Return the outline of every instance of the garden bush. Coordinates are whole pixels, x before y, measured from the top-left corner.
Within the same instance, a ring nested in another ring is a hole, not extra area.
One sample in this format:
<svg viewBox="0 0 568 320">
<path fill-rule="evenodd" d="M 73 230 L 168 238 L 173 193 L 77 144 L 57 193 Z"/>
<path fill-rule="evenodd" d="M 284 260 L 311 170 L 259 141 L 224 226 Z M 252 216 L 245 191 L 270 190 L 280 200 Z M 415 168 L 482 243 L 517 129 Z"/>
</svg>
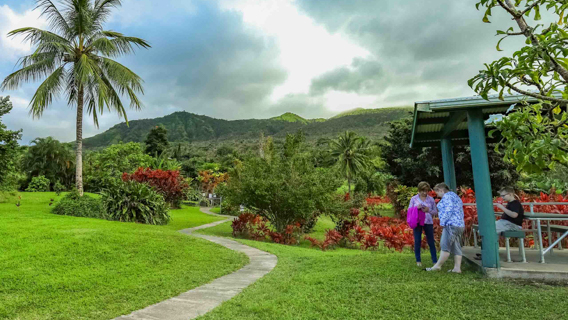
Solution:
<svg viewBox="0 0 568 320">
<path fill-rule="evenodd" d="M 268 225 L 268 221 L 262 217 L 249 212 L 238 215 L 240 216 L 236 219 L 232 221 L 233 236 L 238 237 L 242 237 L 248 239 L 252 239 L 257 241 L 270 240 L 275 243 L 286 244 L 290 245 L 298 243 L 302 232 L 301 224 L 287 225 L 283 232 L 272 231 Z"/>
<path fill-rule="evenodd" d="M 102 200 L 106 211 L 110 220 L 158 225 L 163 225 L 168 223 L 170 219 L 168 212 L 168 205 L 161 194 L 149 185 L 132 180 L 124 181 L 118 179 L 110 182 L 102 193 Z"/>
<path fill-rule="evenodd" d="M 55 206 L 52 211 L 53 214 L 93 218 L 108 219 L 108 216 L 101 200 L 90 196 L 86 194 L 80 196 L 77 191 L 73 191 L 64 196 Z"/>
<path fill-rule="evenodd" d="M 341 184 L 341 180 L 334 170 L 315 167 L 312 158 L 300 152 L 299 145 L 278 152 L 273 145 L 267 144 L 263 156 L 251 157 L 241 163 L 230 172 L 230 178 L 227 183 L 222 189 L 223 198 L 234 206 L 244 205 L 248 210 L 268 220 L 277 233 L 285 233 L 287 226 L 298 224 L 309 224 L 321 214 L 327 214 L 330 207 L 329 203 L 337 196 L 335 192 Z M 287 140 L 293 139 L 287 136 Z"/>
<path fill-rule="evenodd" d="M 167 170 L 157 170 L 138 168 L 133 174 L 123 173 L 122 178 L 123 181 L 135 181 L 141 183 L 146 183 L 154 188 L 163 196 L 165 201 L 173 207 L 177 208 L 181 207 L 182 201 L 189 186 L 180 174 L 179 171 Z"/>
<path fill-rule="evenodd" d="M 397 181 L 393 181 L 388 185 L 387 190 L 387 195 L 393 205 L 393 209 L 396 215 L 402 219 L 406 219 L 406 212 L 409 204 L 412 197 L 418 193 L 417 187 L 411 187 L 400 185 Z"/>
<path fill-rule="evenodd" d="M 58 181 L 54 184 L 53 189 L 53 191 L 59 196 L 60 194 L 66 190 L 65 186 L 64 186 Z"/>
<path fill-rule="evenodd" d="M 44 176 L 40 175 L 40 176 L 33 177 L 26 190 L 28 192 L 45 192 L 49 191 L 50 180 L 48 179 Z"/>
<path fill-rule="evenodd" d="M 124 172 L 130 173 L 141 167 L 150 167 L 155 160 L 151 156 L 144 153 L 139 143 L 130 142 L 128 143 L 122 143 L 114 144 L 98 152 L 88 152 L 84 155 L 83 168 L 84 183 L 85 190 L 92 192 L 98 192 L 102 190 L 115 179 L 119 179 Z"/>
</svg>

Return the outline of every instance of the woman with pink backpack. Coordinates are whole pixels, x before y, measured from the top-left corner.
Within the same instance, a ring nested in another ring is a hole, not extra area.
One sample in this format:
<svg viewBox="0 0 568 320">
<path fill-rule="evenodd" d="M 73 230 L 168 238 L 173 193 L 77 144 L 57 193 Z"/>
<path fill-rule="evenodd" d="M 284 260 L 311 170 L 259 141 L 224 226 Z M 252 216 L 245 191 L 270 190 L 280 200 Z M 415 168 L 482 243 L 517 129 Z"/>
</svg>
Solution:
<svg viewBox="0 0 568 320">
<path fill-rule="evenodd" d="M 413 230 L 414 238 L 414 249 L 417 266 L 422 266 L 421 261 L 421 252 L 422 234 L 424 231 L 428 243 L 432 260 L 435 265 L 437 261 L 437 255 L 434 237 L 433 220 L 432 216 L 437 214 L 437 209 L 435 201 L 428 193 L 431 189 L 430 185 L 426 182 L 420 182 L 418 185 L 418 194 L 411 198 L 408 209 L 407 221 Z"/>
</svg>

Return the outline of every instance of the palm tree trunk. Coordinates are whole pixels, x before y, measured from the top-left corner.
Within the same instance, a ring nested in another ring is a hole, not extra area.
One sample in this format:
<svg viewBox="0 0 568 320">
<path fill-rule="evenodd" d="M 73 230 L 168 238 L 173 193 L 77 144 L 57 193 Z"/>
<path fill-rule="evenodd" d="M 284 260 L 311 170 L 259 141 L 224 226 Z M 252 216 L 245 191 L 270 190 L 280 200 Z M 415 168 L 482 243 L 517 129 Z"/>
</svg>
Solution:
<svg viewBox="0 0 568 320">
<path fill-rule="evenodd" d="M 78 92 L 77 116 L 76 123 L 76 186 L 78 191 L 81 196 L 83 195 L 83 189 L 82 166 L 82 131 L 83 109 L 84 89 L 80 86 Z"/>
</svg>

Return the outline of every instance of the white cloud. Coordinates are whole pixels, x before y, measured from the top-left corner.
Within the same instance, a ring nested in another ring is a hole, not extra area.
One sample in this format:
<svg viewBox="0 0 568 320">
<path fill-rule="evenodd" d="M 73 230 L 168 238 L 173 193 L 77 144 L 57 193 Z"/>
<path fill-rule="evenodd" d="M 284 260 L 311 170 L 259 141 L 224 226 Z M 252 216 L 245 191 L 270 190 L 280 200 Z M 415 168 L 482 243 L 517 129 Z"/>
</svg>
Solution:
<svg viewBox="0 0 568 320">
<path fill-rule="evenodd" d="M 7 5 L 2 5 L 0 8 L 0 57 L 11 59 L 18 57 L 23 53 L 28 53 L 31 49 L 29 43 L 23 43 L 23 37 L 8 37 L 7 33 L 13 30 L 24 27 L 30 27 L 45 28 L 47 25 L 47 21 L 40 17 L 41 12 L 38 10 L 30 10 L 26 11 L 21 14 L 18 14 Z"/>
<path fill-rule="evenodd" d="M 330 110 L 336 112 L 341 112 L 349 110 L 356 108 L 371 108 L 376 107 L 377 96 L 373 95 L 364 95 L 342 91 L 331 90 L 325 94 L 325 106 Z"/>
<path fill-rule="evenodd" d="M 280 60 L 282 64 L 288 71 L 288 77 L 285 83 L 274 89 L 271 99 L 274 102 L 291 93 L 307 93 L 311 83 L 311 79 L 325 72 L 344 65 L 349 65 L 354 57 L 366 57 L 370 52 L 354 44 L 339 34 L 331 34 L 323 27 L 318 25 L 306 15 L 299 12 L 293 0 L 265 0 L 261 2 L 256 0 L 220 0 L 221 7 L 227 10 L 235 10 L 241 13 L 243 17 L 243 21 L 251 26 L 260 29 L 265 35 L 276 37 L 280 50 Z"/>
</svg>

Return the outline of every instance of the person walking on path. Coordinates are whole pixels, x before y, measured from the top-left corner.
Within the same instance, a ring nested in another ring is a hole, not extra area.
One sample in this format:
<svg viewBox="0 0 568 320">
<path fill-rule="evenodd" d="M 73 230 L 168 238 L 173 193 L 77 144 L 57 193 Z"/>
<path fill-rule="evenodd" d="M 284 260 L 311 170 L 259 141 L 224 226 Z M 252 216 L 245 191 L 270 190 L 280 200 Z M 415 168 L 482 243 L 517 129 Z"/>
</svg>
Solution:
<svg viewBox="0 0 568 320">
<path fill-rule="evenodd" d="M 443 228 L 442 236 L 440 241 L 441 251 L 440 257 L 438 261 L 433 267 L 424 269 L 427 271 L 439 271 L 452 253 L 454 256 L 454 268 L 448 272 L 461 273 L 461 264 L 462 258 L 461 241 L 465 226 L 464 218 L 463 203 L 457 194 L 449 190 L 449 187 L 444 183 L 435 185 L 434 190 L 441 199 L 437 205 L 438 213 L 440 220 L 440 224 Z"/>
<path fill-rule="evenodd" d="M 435 201 L 428 193 L 431 189 L 430 185 L 426 182 L 420 182 L 418 185 L 418 194 L 412 197 L 409 204 L 408 208 L 417 208 L 425 213 L 425 218 L 423 226 L 419 224 L 413 229 L 414 241 L 414 249 L 417 266 L 422 266 L 421 259 L 421 253 L 422 233 L 425 233 L 431 256 L 432 261 L 435 265 L 437 262 L 437 255 L 434 237 L 433 219 L 432 216 L 438 214 Z"/>
</svg>

